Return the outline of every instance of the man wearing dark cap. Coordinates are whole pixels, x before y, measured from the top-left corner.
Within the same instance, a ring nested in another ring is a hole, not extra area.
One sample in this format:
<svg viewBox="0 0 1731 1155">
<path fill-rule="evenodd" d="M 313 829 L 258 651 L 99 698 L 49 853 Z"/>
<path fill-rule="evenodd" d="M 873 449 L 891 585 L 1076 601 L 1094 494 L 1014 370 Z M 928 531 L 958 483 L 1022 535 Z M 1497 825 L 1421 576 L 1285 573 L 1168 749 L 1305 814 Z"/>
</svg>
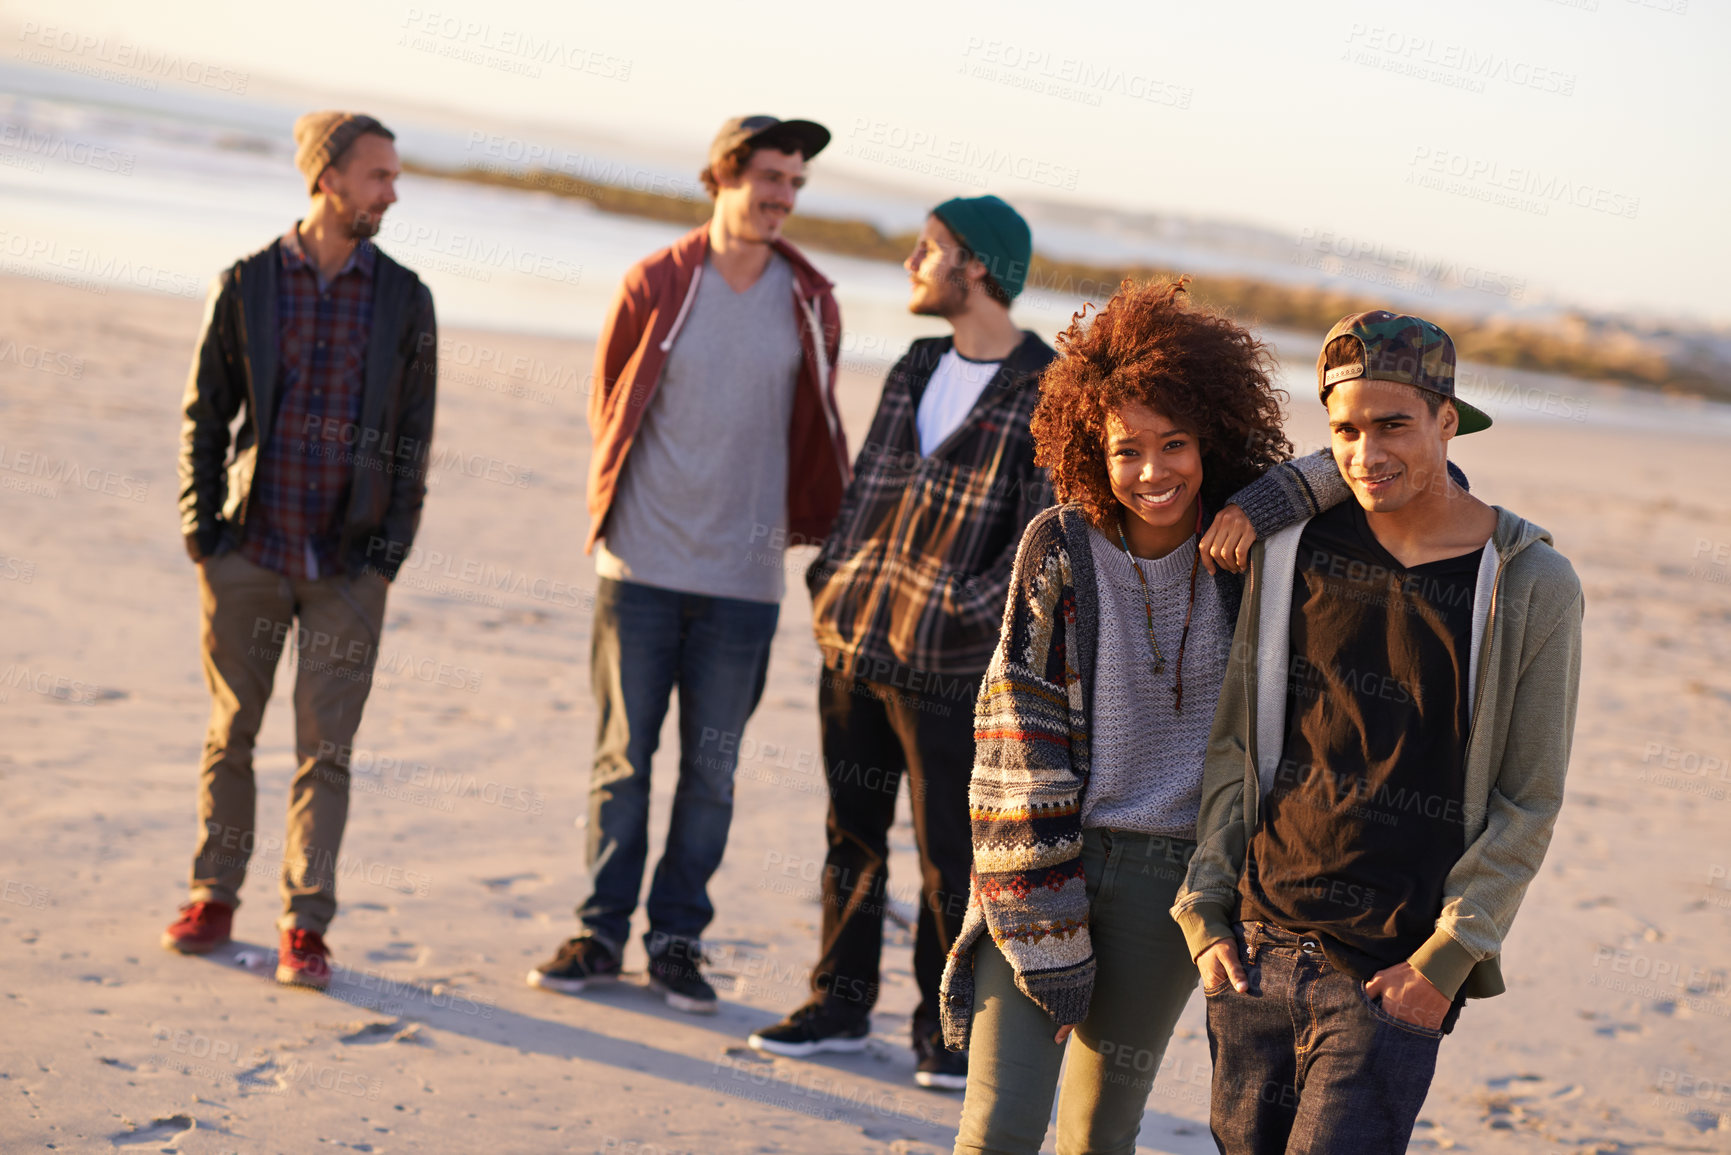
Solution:
<svg viewBox="0 0 1731 1155">
<path fill-rule="evenodd" d="M 435 320 L 431 295 L 417 277 L 372 245 L 400 172 L 391 132 L 369 115 L 331 111 L 306 114 L 295 123 L 296 161 L 312 198 L 308 213 L 281 237 L 223 272 L 213 284 L 185 396 L 179 469 L 184 543 L 199 572 L 204 676 L 213 701 L 198 786 L 200 837 L 192 868 L 190 901 L 162 937 L 166 948 L 202 954 L 226 943 L 254 844 L 282 850 L 279 982 L 323 989 L 331 978 L 324 935 L 336 911 L 335 870 L 348 809 L 349 772 L 346 760 L 370 689 L 389 583 L 411 545 L 421 514 L 435 397 Z M 280 655 L 292 637 L 295 656 L 296 772 L 291 783 L 286 841 L 255 838 L 253 749 Z"/>
<path fill-rule="evenodd" d="M 789 1057 L 864 1048 L 878 991 L 887 888 L 888 841 L 901 780 L 907 777 L 921 871 L 913 966 L 922 999 L 912 1018 L 917 1082 L 924 1087 L 960 1090 L 965 1084 L 967 1055 L 944 1050 L 939 1025 L 939 990 L 945 959 L 966 911 L 971 857 L 968 788 L 973 762 L 974 699 L 997 642 L 1014 555 L 1027 523 L 1053 500 L 1050 483 L 1035 463 L 1029 424 L 1041 372 L 1056 354 L 1042 340 L 1012 323 L 1010 304 L 1023 287 L 1033 247 L 1027 222 L 1001 198 L 985 196 L 949 200 L 932 211 L 905 266 L 910 278 L 910 312 L 946 320 L 954 334 L 916 341 L 890 372 L 836 525 L 807 573 L 824 667 L 819 690 L 821 738 L 830 799 L 820 958 L 812 974 L 812 998 L 784 1021 L 750 1036 L 752 1047 Z"/>
<path fill-rule="evenodd" d="M 1258 542 L 1207 757 L 1195 854 L 1173 910 L 1202 975 L 1213 1064 L 1212 1132 L 1227 1155 L 1290 1151 L 1404 1152 L 1433 1075 L 1441 1037 L 1454 1027 L 1465 999 L 1501 994 L 1500 952 L 1526 888 L 1541 864 L 1562 799 L 1578 690 L 1583 594 L 1572 568 L 1542 528 L 1471 496 L 1445 473 L 1449 440 L 1490 426 L 1490 418 L 1455 396 L 1453 341 L 1432 322 L 1379 310 L 1346 317 L 1328 333 L 1317 367 L 1336 463 L 1357 498 Z"/>
<path fill-rule="evenodd" d="M 676 1010 L 711 1014 L 717 997 L 700 971 L 700 937 L 714 916 L 706 885 L 723 859 L 733 808 L 733 780 L 741 732 L 762 694 L 784 583 L 781 552 L 789 541 L 816 540 L 830 531 L 848 475 L 846 446 L 833 393 L 841 323 L 829 281 L 780 235 L 813 159 L 829 141 L 829 132 L 813 122 L 753 115 L 728 121 L 714 140 L 701 178 L 715 201 L 711 220 L 635 266 L 625 277 L 601 332 L 590 402 L 589 549 L 600 545 L 590 664 L 599 722 L 590 782 L 586 853 L 591 890 L 577 910 L 582 931 L 527 976 L 531 985 L 568 994 L 619 975 L 648 855 L 651 763 L 673 691 L 679 692 L 679 772 L 664 849 L 647 897 L 649 981 Z"/>
</svg>

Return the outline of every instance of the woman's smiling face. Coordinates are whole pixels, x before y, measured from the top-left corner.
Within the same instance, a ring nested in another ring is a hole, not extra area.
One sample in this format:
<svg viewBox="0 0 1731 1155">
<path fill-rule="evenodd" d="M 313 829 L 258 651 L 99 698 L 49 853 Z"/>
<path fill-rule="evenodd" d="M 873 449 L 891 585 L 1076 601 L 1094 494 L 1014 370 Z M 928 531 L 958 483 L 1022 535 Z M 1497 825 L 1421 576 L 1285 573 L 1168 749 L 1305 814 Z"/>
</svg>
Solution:
<svg viewBox="0 0 1731 1155">
<path fill-rule="evenodd" d="M 1168 552 L 1187 538 L 1195 525 L 1197 505 L 1203 478 L 1202 459 L 1198 436 L 1157 410 L 1138 403 L 1128 403 L 1108 413 L 1105 424 L 1105 448 L 1108 479 L 1113 495 L 1126 512 L 1124 529 L 1133 551 L 1144 557 Z"/>
</svg>

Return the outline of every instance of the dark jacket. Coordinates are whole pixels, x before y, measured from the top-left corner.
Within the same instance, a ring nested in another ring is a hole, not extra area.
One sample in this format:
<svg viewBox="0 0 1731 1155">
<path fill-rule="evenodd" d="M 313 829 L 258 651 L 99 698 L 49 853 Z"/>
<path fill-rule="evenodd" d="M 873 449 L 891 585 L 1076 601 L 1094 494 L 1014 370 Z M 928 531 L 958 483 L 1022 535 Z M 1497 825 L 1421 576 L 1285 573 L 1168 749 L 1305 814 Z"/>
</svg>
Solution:
<svg viewBox="0 0 1731 1155">
<path fill-rule="evenodd" d="M 959 428 L 929 454 L 921 454 L 916 423 L 919 402 L 941 357 L 953 346 L 953 337 L 918 339 L 890 371 L 834 529 L 807 571 L 817 641 L 828 667 L 865 680 L 917 688 L 929 674 L 974 678 L 984 671 L 996 645 L 1016 550 L 1028 522 L 1054 500 L 1049 479 L 1035 464 L 1030 419 L 1039 396 L 1039 377 L 1056 353 L 1035 334 L 1025 331 L 1022 343 L 1006 358 Z"/>
<path fill-rule="evenodd" d="M 707 223 L 641 261 L 626 274 L 615 297 L 598 342 L 588 415 L 593 441 L 588 483 L 589 533 L 586 552 L 604 535 L 607 516 L 634 439 L 659 383 L 661 371 L 690 306 L 709 251 Z M 847 448 L 834 393 L 841 334 L 839 313 L 830 282 L 790 243 L 778 239 L 772 248 L 790 263 L 795 281 L 792 301 L 804 353 L 789 426 L 787 527 L 790 543 L 814 541 L 828 533 L 849 477 Z M 706 495 L 714 501 L 726 495 Z"/>
<path fill-rule="evenodd" d="M 280 239 L 226 269 L 211 285 L 195 359 L 185 388 L 179 469 L 182 530 L 203 557 L 227 550 L 243 539 L 260 444 L 268 444 L 279 405 L 277 301 Z M 415 274 L 380 251 L 376 253 L 372 326 L 366 361 L 359 427 L 341 440 L 354 466 L 338 552 L 350 573 L 371 569 L 393 580 L 412 543 L 423 504 L 435 402 L 436 330 L 432 296 Z M 230 425 L 241 414 L 240 430 L 231 439 Z"/>
</svg>

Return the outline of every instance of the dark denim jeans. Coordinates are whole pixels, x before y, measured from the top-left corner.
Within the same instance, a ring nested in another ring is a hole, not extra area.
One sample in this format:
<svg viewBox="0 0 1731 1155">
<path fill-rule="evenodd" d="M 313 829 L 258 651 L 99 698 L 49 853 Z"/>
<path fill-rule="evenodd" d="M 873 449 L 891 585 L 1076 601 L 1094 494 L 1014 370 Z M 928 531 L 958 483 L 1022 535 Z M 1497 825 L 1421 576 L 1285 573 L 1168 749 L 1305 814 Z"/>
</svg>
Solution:
<svg viewBox="0 0 1731 1155">
<path fill-rule="evenodd" d="M 1210 1048 L 1214 1065 L 1211 1112 L 1212 1133 L 1223 1155 L 1396 1155 L 1404 1153 L 1433 1076 L 1442 1032 L 1396 1020 L 1365 994 L 1363 982 L 1330 966 L 1316 942 L 1267 923 L 1240 923 L 1238 930 L 1248 968 L 1249 994 L 1238 994 L 1228 982 L 1206 990 Z"/>
<path fill-rule="evenodd" d="M 652 957 L 699 939 L 715 914 L 705 888 L 723 859 L 733 808 L 733 782 L 742 730 L 762 695 L 779 608 L 774 604 L 689 594 L 603 578 L 598 584 L 593 623 L 591 673 L 598 714 L 598 733 L 590 783 L 586 855 L 593 891 L 576 911 L 586 929 L 622 953 L 641 888 L 647 855 L 651 765 L 674 688 L 679 692 L 679 774 L 663 853 L 654 873 L 646 904 L 650 930 L 644 940 Z"/>
</svg>

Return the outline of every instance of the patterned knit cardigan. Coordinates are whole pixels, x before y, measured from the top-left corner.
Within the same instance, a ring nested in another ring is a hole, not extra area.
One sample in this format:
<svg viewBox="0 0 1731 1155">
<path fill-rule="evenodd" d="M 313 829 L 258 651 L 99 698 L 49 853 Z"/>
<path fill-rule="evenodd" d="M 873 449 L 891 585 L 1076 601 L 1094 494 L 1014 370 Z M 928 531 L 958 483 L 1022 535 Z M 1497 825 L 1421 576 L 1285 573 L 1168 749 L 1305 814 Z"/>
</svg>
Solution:
<svg viewBox="0 0 1731 1155">
<path fill-rule="evenodd" d="M 1016 557 L 999 641 L 976 703 L 974 768 L 968 793 L 974 857 L 968 908 L 945 967 L 940 1007 L 946 1046 L 960 1050 L 968 1044 L 974 1000 L 973 951 L 981 935 L 988 932 L 1015 972 L 1017 986 L 1060 1025 L 1080 1023 L 1087 1015 L 1095 969 L 1082 864 L 1082 801 L 1090 766 L 1092 683 L 1097 637 L 1097 594 L 1087 520 L 1079 504 L 1050 507 L 1028 523 Z M 1351 496 L 1327 449 L 1277 467 L 1230 499 L 1247 513 L 1259 539 Z M 1216 577 L 1227 622 L 1236 621 L 1242 580 L 1222 570 Z"/>
</svg>

